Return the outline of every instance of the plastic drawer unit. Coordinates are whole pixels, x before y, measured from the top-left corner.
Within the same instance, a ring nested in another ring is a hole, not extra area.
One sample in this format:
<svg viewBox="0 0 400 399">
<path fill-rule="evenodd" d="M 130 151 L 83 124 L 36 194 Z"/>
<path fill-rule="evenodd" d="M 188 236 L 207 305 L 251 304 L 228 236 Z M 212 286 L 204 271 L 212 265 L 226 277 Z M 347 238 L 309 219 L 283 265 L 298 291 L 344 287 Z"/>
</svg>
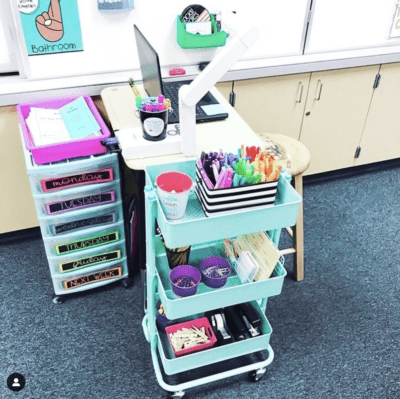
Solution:
<svg viewBox="0 0 400 399">
<path fill-rule="evenodd" d="M 101 154 L 71 158 L 40 165 L 35 162 L 31 152 L 23 146 L 25 162 L 38 217 L 54 288 L 53 302 L 60 303 L 65 299 L 65 294 L 86 290 L 120 280 L 124 281 L 124 287 L 128 286 L 127 250 L 125 237 L 124 220 L 120 182 L 120 172 L 118 155 L 107 150 Z"/>
</svg>

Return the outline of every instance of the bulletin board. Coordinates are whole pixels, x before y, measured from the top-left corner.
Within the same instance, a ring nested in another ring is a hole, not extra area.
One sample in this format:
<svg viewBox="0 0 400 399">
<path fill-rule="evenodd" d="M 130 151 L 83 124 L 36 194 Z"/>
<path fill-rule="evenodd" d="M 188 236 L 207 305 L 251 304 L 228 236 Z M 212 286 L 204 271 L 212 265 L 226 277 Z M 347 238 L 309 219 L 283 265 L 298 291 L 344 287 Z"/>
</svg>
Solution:
<svg viewBox="0 0 400 399">
<path fill-rule="evenodd" d="M 20 24 L 20 16 L 16 3 L 12 4 L 14 22 L 17 26 L 19 46 L 28 78 L 33 79 L 43 79 L 135 70 L 139 70 L 139 64 L 133 28 L 134 23 L 138 26 L 159 54 L 161 66 L 181 66 L 194 65 L 200 62 L 212 60 L 222 48 L 187 50 L 181 49 L 176 40 L 176 15 L 193 2 L 186 0 L 134 0 L 134 10 L 128 12 L 108 13 L 98 11 L 96 0 L 78 1 L 83 51 L 57 54 L 50 54 L 38 56 L 29 56 L 25 46 L 22 28 Z M 218 10 L 236 10 L 236 19 L 244 26 L 249 24 L 259 26 L 261 39 L 244 55 L 243 59 L 254 59 L 302 54 L 306 22 L 311 0 L 251 0 L 247 1 L 239 0 L 206 0 L 201 2 L 212 14 Z M 40 7 L 47 8 L 51 0 L 39 0 Z M 67 4 L 69 0 L 62 0 L 60 4 L 62 13 L 63 4 Z M 19 0 L 10 0 L 12 3 Z"/>
</svg>

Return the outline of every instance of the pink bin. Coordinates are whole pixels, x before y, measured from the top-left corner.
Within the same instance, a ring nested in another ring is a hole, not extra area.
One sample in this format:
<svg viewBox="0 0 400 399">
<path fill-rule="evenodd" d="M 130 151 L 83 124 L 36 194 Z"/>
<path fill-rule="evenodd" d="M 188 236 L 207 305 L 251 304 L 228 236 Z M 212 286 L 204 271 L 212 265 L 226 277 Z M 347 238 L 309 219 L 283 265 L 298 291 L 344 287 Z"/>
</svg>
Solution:
<svg viewBox="0 0 400 399">
<path fill-rule="evenodd" d="M 111 133 L 104 122 L 93 101 L 90 96 L 83 96 L 100 127 L 102 135 L 98 136 L 70 141 L 69 142 L 40 146 L 35 146 L 32 137 L 25 120 L 29 115 L 31 107 L 45 108 L 50 109 L 57 109 L 77 99 L 78 97 L 63 98 L 46 101 L 39 101 L 21 104 L 17 105 L 17 111 L 26 149 L 30 151 L 36 164 L 44 164 L 59 161 L 66 159 L 98 154 L 108 151 L 100 142 L 110 137 Z"/>
<path fill-rule="evenodd" d="M 213 347 L 217 341 L 217 339 L 207 317 L 201 318 L 166 327 L 165 330 L 167 334 L 171 347 L 173 350 L 176 357 L 204 350 Z M 190 328 L 194 326 L 199 329 L 204 326 L 206 335 L 210 338 L 210 342 L 203 344 L 198 345 L 190 348 L 184 349 L 177 351 L 174 350 L 169 334 L 175 332 L 184 328 Z"/>
</svg>

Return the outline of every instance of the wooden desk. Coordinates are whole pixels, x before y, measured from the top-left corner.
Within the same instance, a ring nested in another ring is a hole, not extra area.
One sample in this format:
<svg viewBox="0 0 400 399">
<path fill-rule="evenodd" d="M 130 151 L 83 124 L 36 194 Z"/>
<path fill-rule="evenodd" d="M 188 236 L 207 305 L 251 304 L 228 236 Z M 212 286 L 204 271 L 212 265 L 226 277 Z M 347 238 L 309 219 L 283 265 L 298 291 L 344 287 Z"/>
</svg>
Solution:
<svg viewBox="0 0 400 399">
<path fill-rule="evenodd" d="M 218 90 L 214 87 L 211 92 L 229 114 L 228 118 L 222 121 L 198 124 L 196 126 L 197 151 L 217 151 L 221 148 L 225 151 L 236 151 L 242 144 L 249 145 L 262 146 L 263 142 L 246 123 Z M 140 127 L 140 121 L 135 114 L 135 97 L 130 87 L 126 85 L 106 88 L 100 93 L 115 134 L 119 138 L 121 150 L 124 150 L 123 138 L 118 135 L 118 130 Z M 159 156 L 140 159 L 124 159 L 126 164 L 133 172 L 138 188 L 138 226 L 139 230 L 138 241 L 138 260 L 141 271 L 145 271 L 146 265 L 144 196 L 145 174 L 143 169 L 148 165 L 173 162 L 189 158 L 180 153 L 175 155 Z M 145 97 L 143 86 L 138 86 L 139 92 Z"/>
<path fill-rule="evenodd" d="M 215 151 L 221 148 L 227 151 L 235 151 L 243 144 L 260 146 L 264 143 L 260 139 L 216 88 L 215 87 L 210 91 L 230 115 L 225 121 L 196 124 L 196 136 L 198 152 L 205 151 Z M 118 137 L 118 130 L 140 127 L 140 121 L 135 114 L 135 97 L 130 87 L 127 85 L 107 88 L 102 91 L 101 96 L 107 111 L 111 123 L 116 136 Z M 142 170 L 148 165 L 160 163 L 167 163 L 187 159 L 183 154 L 174 154 L 176 155 L 159 156 L 133 160 L 134 159 L 125 159 L 126 164 L 130 169 L 137 170 Z M 137 86 L 140 93 L 144 95 L 143 86 Z"/>
</svg>

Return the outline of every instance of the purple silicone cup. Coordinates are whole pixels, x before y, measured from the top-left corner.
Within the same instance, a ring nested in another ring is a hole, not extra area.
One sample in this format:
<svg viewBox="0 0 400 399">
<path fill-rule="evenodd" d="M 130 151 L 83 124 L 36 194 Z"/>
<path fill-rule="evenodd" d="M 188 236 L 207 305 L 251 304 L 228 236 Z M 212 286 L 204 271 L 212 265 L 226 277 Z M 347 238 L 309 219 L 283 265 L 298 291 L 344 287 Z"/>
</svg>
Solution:
<svg viewBox="0 0 400 399">
<path fill-rule="evenodd" d="M 183 297 L 194 295 L 196 292 L 199 284 L 201 280 L 201 274 L 198 269 L 192 266 L 188 265 L 182 265 L 174 268 L 170 273 L 169 277 L 173 292 L 177 295 Z M 172 282 L 177 278 L 182 276 L 188 276 L 192 278 L 198 283 L 192 287 L 183 288 L 177 286 Z"/>
<path fill-rule="evenodd" d="M 200 270 L 204 280 L 204 282 L 208 287 L 213 288 L 219 288 L 225 285 L 231 272 L 231 266 L 229 262 L 225 259 L 220 257 L 211 256 L 203 260 L 200 264 Z M 225 267 L 229 269 L 229 271 L 227 275 L 221 278 L 213 278 L 204 274 L 204 270 L 211 266 L 215 266 L 213 265 L 218 266 Z"/>
</svg>

